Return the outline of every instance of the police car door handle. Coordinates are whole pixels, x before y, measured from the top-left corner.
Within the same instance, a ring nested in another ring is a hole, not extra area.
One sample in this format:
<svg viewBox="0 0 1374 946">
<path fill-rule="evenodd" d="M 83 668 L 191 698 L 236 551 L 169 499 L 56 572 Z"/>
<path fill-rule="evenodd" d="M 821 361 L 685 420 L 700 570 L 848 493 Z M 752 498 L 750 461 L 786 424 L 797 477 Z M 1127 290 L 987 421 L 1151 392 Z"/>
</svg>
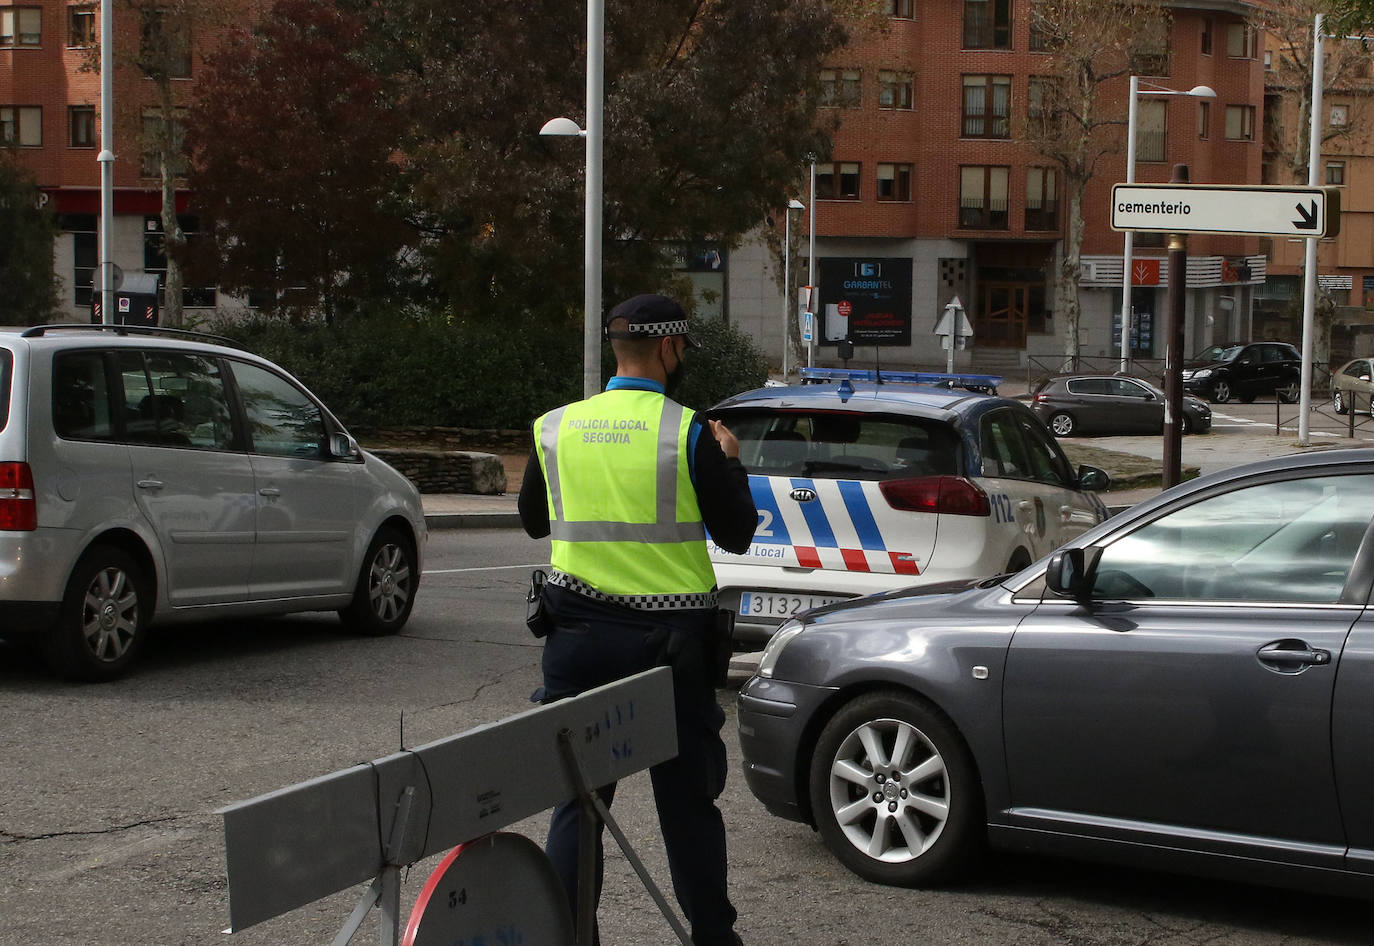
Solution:
<svg viewBox="0 0 1374 946">
<path fill-rule="evenodd" d="M 258 490 L 258 491 L 261 496 L 269 498 L 275 498 L 280 496 L 280 489 L 273 487 L 264 487 Z"/>
</svg>

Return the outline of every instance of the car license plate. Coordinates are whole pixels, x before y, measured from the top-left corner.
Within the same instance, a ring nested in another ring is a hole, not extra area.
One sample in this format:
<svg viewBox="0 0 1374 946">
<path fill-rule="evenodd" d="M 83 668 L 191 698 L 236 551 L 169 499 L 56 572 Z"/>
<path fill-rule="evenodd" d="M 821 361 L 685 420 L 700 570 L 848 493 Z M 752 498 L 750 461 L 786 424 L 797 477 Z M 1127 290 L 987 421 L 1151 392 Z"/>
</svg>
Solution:
<svg viewBox="0 0 1374 946">
<path fill-rule="evenodd" d="M 780 593 L 767 593 L 754 591 L 741 593 L 739 611 L 740 615 L 771 617 L 787 617 L 809 609 L 823 606 L 847 599 L 842 597 L 807 595 L 792 595 Z"/>
</svg>

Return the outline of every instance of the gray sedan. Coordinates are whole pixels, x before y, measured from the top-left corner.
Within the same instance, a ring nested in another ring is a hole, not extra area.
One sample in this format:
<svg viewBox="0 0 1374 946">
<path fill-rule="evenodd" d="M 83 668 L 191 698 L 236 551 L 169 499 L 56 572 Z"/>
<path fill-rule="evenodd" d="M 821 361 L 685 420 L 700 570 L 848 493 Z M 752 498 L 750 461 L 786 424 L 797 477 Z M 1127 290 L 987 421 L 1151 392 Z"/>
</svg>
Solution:
<svg viewBox="0 0 1374 946">
<path fill-rule="evenodd" d="M 1148 381 L 1131 377 L 1095 374 L 1048 378 L 1033 394 L 1031 406 L 1035 413 L 1057 437 L 1097 434 L 1117 435 L 1161 433 L 1164 425 L 1165 393 Z M 1210 407 L 1201 399 L 1185 395 L 1182 399 L 1182 433 L 1204 433 L 1211 429 L 1212 415 Z"/>
<path fill-rule="evenodd" d="M 1353 449 L 1278 458 L 1194 480 L 1109 520 L 1018 574 L 876 596 L 809 612 L 780 627 L 739 697 L 739 727 L 747 783 L 770 812 L 816 825 L 831 851 L 856 874 L 884 884 L 921 885 L 958 877 L 986 846 L 1048 852 L 1341 893 L 1374 894 L 1374 612 L 1368 607 L 1374 574 L 1374 455 Z"/>
</svg>

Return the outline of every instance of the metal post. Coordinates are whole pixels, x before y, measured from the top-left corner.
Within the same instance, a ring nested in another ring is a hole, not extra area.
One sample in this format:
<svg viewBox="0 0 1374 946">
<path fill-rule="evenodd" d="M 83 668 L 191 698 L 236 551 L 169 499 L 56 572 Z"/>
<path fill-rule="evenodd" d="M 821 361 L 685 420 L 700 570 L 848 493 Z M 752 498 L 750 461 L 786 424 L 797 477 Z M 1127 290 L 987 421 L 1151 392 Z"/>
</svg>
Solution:
<svg viewBox="0 0 1374 946">
<path fill-rule="evenodd" d="M 1166 353 L 1165 380 L 1165 411 L 1162 484 L 1165 489 L 1181 483 L 1182 412 L 1182 378 L 1181 373 L 1185 339 L 1187 243 L 1185 234 L 1170 233 L 1168 243 L 1168 270 L 1167 291 L 1170 322 Z M 1175 165 L 1171 183 L 1189 183 L 1189 174 L 1187 165 Z"/>
<path fill-rule="evenodd" d="M 584 243 L 584 397 L 590 397 L 600 392 L 602 264 L 603 141 L 604 53 L 604 0 L 588 0 L 587 35 L 585 228 Z"/>
<path fill-rule="evenodd" d="M 1131 299 L 1132 293 L 1133 243 L 1134 231 L 1128 230 L 1124 232 L 1122 306 L 1121 311 L 1121 352 L 1120 369 L 1122 373 L 1128 373 L 1130 356 L 1129 342 L 1132 313 Z M 1134 184 L 1137 143 L 1137 106 L 1139 87 L 1139 78 L 1132 74 L 1129 85 L 1128 121 L 1125 183 Z"/>
<path fill-rule="evenodd" d="M 807 310 L 813 313 L 812 339 L 808 343 L 808 354 L 807 363 L 808 367 L 814 367 L 815 338 L 819 329 L 815 315 L 816 288 L 815 271 L 815 227 L 816 205 L 816 164 L 814 156 L 810 162 L 809 243 L 808 259 L 809 266 L 808 285 L 811 289 Z"/>
<path fill-rule="evenodd" d="M 1317 274 L 1317 262 L 1318 238 L 1308 236 L 1305 248 L 1303 321 L 1302 325 L 1301 380 L 1300 384 L 1298 445 L 1307 446 L 1310 441 L 1310 397 Z M 1309 161 L 1308 186 L 1317 186 L 1319 178 L 1322 98 L 1324 65 L 1323 58 L 1323 16 L 1319 13 L 1314 20 L 1312 98 L 1310 121 Z"/>
<path fill-rule="evenodd" d="M 113 97 L 113 21 L 112 0 L 101 0 L 100 53 L 100 97 L 101 149 L 97 158 L 100 168 L 101 193 L 100 250 L 101 287 L 100 292 L 102 324 L 114 324 L 114 265 L 112 257 L 113 225 L 113 176 L 114 172 L 113 129 L 114 124 Z"/>
<path fill-rule="evenodd" d="M 790 263 L 790 219 L 791 209 L 789 200 L 789 205 L 784 211 L 785 218 L 784 261 L 784 282 L 782 296 L 782 311 L 783 315 L 782 328 L 782 359 L 781 364 L 782 378 L 785 383 L 788 379 L 788 354 L 790 338 L 790 306 L 791 302 Z"/>
</svg>

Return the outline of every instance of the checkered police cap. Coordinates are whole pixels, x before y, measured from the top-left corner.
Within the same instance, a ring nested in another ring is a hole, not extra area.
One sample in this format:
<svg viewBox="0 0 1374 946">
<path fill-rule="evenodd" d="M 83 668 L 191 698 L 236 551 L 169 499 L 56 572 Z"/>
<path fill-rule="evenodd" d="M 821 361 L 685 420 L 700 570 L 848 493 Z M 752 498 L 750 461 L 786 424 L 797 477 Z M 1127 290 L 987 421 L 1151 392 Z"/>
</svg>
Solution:
<svg viewBox="0 0 1374 946">
<path fill-rule="evenodd" d="M 687 318 L 681 306 L 671 298 L 658 294 L 641 294 L 624 301 L 613 308 L 605 318 L 605 336 L 609 339 L 638 339 L 660 337 L 683 336 L 690 347 L 699 347 L 698 342 L 689 334 Z M 615 321 L 622 318 L 627 321 L 624 329 L 611 330 L 609 326 Z"/>
</svg>

